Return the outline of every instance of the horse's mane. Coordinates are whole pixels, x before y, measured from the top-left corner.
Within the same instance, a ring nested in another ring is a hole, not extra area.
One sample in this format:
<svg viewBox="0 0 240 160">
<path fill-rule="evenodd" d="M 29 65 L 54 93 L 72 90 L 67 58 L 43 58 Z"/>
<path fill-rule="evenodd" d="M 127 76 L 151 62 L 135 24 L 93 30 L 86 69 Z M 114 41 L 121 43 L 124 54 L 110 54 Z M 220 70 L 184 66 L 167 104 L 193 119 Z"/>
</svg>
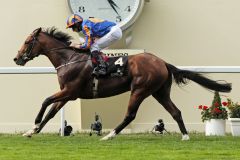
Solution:
<svg viewBox="0 0 240 160">
<path fill-rule="evenodd" d="M 72 36 L 68 35 L 68 34 L 58 30 L 57 28 L 53 26 L 54 27 L 46 28 L 43 32 L 48 35 L 68 45 L 69 45 L 70 40 L 74 39 L 73 38 Z"/>
<path fill-rule="evenodd" d="M 57 28 L 53 26 L 53 27 L 48 28 L 44 29 L 43 33 L 44 33 L 64 43 L 68 46 L 69 46 L 71 42 L 69 41 L 73 39 L 73 37 L 69 35 L 68 34 L 58 30 Z M 89 54 L 90 50 L 89 49 L 85 50 L 83 50 L 74 48 L 72 49 L 80 53 L 85 53 Z"/>
</svg>

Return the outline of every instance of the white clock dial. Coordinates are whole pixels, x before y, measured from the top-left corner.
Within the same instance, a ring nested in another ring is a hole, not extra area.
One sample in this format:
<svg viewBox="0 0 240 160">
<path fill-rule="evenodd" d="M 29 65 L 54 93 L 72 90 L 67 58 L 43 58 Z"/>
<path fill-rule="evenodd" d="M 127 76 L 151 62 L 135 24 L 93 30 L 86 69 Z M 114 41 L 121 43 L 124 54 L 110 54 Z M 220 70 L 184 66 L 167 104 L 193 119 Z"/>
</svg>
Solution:
<svg viewBox="0 0 240 160">
<path fill-rule="evenodd" d="M 143 1 L 145 0 L 68 0 L 69 6 L 72 12 L 72 13 L 76 13 L 80 15 L 84 18 L 94 17 L 104 19 L 118 23 L 121 28 L 125 29 L 131 25 L 136 19 L 136 17 L 141 10 L 144 2 Z"/>
</svg>

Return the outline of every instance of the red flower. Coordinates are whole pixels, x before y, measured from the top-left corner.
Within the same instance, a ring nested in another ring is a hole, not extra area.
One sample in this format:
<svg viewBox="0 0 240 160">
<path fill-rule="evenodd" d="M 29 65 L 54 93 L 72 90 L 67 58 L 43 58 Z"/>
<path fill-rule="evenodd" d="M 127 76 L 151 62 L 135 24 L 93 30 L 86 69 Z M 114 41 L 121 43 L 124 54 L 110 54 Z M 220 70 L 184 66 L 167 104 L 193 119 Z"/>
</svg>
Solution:
<svg viewBox="0 0 240 160">
<path fill-rule="evenodd" d="M 219 103 L 217 102 L 215 102 L 214 106 L 218 107 L 219 105 Z"/>
<path fill-rule="evenodd" d="M 208 108 L 208 106 L 203 106 L 203 110 L 207 110 Z"/>
<path fill-rule="evenodd" d="M 199 104 L 198 109 L 202 109 L 203 107 L 204 106 L 200 105 Z"/>
<path fill-rule="evenodd" d="M 217 113 L 221 113 L 222 111 L 218 108 L 214 108 L 214 111 Z"/>
<path fill-rule="evenodd" d="M 222 102 L 223 106 L 227 106 L 228 104 L 228 102 Z"/>
</svg>

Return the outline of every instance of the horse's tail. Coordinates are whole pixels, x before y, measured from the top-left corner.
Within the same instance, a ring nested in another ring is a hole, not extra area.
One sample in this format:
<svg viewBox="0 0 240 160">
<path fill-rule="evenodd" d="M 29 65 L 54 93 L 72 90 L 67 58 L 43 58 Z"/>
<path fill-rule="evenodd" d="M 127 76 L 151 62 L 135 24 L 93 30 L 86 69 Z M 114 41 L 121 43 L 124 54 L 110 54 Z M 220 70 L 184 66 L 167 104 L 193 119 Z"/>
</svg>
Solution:
<svg viewBox="0 0 240 160">
<path fill-rule="evenodd" d="M 186 84 L 187 82 L 186 78 L 187 79 L 191 80 L 197 83 L 202 86 L 211 90 L 222 92 L 230 92 L 232 88 L 231 85 L 231 83 L 220 83 L 216 81 L 209 79 L 205 77 L 199 73 L 191 71 L 186 70 L 182 70 L 170 64 L 166 63 L 166 65 L 169 71 L 173 76 L 175 81 L 178 85 L 182 84 Z"/>
</svg>

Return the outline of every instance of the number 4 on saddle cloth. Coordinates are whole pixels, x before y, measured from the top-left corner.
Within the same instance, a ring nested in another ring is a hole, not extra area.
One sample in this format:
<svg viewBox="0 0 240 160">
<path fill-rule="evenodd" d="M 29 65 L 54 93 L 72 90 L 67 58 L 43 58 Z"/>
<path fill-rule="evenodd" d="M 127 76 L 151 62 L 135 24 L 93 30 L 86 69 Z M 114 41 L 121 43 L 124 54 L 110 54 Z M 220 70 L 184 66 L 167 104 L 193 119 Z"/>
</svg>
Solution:
<svg viewBox="0 0 240 160">
<path fill-rule="evenodd" d="M 107 67 L 106 66 L 106 70 L 107 72 L 105 76 L 101 75 L 98 77 L 109 77 L 107 76 L 114 77 L 120 77 L 126 75 L 127 75 L 127 68 L 128 56 L 109 57 L 105 55 L 105 54 L 101 52 L 100 55 L 101 53 L 102 58 L 105 62 Z M 94 69 L 98 64 L 97 60 L 93 57 L 91 58 Z"/>
</svg>

